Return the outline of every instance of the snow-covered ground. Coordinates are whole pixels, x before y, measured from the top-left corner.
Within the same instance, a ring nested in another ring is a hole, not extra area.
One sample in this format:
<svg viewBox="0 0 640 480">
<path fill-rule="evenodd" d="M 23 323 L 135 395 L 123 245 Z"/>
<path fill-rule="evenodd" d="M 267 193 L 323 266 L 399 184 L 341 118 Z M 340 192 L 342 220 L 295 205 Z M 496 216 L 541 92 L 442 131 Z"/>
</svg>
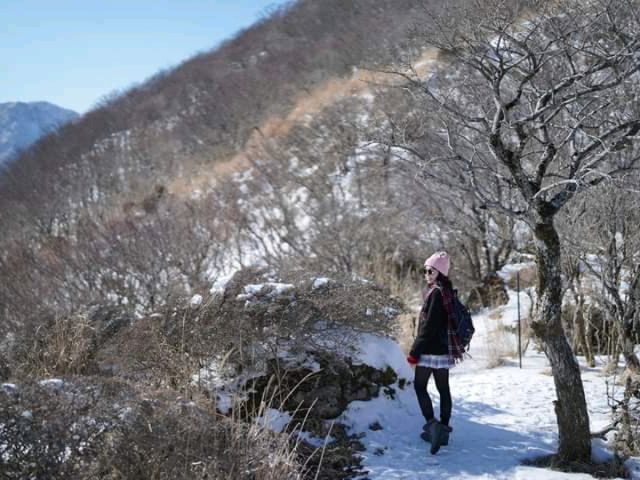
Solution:
<svg viewBox="0 0 640 480">
<path fill-rule="evenodd" d="M 363 454 L 363 465 L 369 472 L 364 479 L 532 479 L 536 480 L 593 478 L 584 474 L 568 474 L 520 465 L 523 459 L 553 453 L 557 446 L 557 427 L 552 403 L 555 396 L 549 365 L 543 354 L 530 347 L 525 353 L 520 370 L 517 357 L 496 368 L 487 368 L 492 350 L 488 344 L 496 339 L 491 333 L 498 321 L 507 326 L 516 320 L 516 294 L 510 291 L 510 303 L 498 310 L 474 316 L 476 332 L 471 345 L 472 358 L 466 360 L 451 371 L 450 383 L 453 399 L 452 432 L 449 444 L 436 455 L 429 454 L 429 445 L 420 438 L 423 422 L 412 384 L 402 389 L 396 388 L 395 399 L 383 395 L 371 401 L 352 403 L 339 420 L 351 426 L 351 433 L 364 433 L 362 440 L 367 450 Z M 589 409 L 592 432 L 609 424 L 611 411 L 607 403 L 607 377 L 601 373 L 602 361 L 592 370 L 581 361 L 582 376 Z M 372 343 L 364 351 L 385 351 L 378 359 L 392 367 L 403 377 L 413 379 L 413 370 L 406 364 L 404 354 L 398 345 L 385 342 L 382 349 L 371 336 L 367 341 Z M 593 457 L 602 461 L 611 456 L 604 441 L 593 440 Z M 439 408 L 437 392 L 432 379 L 429 389 L 437 413 Z M 527 295 L 521 294 L 521 311 L 526 315 L 530 304 Z M 376 422 L 383 428 L 378 430 L 369 429 Z M 370 364 L 371 354 L 365 360 Z"/>
</svg>

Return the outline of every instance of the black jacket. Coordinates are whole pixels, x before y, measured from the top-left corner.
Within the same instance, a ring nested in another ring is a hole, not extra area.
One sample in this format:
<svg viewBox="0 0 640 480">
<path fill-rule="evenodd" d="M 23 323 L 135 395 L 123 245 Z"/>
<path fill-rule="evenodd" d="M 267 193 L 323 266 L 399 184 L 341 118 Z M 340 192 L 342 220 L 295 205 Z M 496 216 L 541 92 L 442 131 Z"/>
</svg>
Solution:
<svg viewBox="0 0 640 480">
<path fill-rule="evenodd" d="M 410 355 L 417 357 L 423 354 L 440 355 L 448 354 L 447 335 L 446 336 L 448 319 L 440 289 L 436 288 L 426 299 L 421 310 L 417 336 L 410 351 Z"/>
</svg>

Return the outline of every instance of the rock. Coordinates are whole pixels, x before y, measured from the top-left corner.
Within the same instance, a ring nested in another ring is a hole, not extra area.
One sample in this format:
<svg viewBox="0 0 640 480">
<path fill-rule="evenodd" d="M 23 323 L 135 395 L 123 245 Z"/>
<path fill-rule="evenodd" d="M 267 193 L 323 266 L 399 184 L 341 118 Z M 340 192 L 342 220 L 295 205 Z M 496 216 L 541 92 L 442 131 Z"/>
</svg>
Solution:
<svg viewBox="0 0 640 480">
<path fill-rule="evenodd" d="M 273 388 L 276 384 L 271 377 L 275 376 L 280 379 L 277 387 L 282 391 L 282 397 L 288 396 L 288 400 L 278 408 L 303 416 L 307 415 L 307 421 L 310 425 L 322 422 L 309 422 L 309 418 L 321 420 L 336 419 L 353 400 L 366 401 L 378 396 L 381 389 L 389 390 L 389 386 L 397 381 L 397 376 L 391 368 L 380 370 L 367 365 L 353 364 L 350 357 L 341 357 L 338 353 L 321 352 L 309 353 L 320 366 L 320 370 L 315 372 L 307 368 L 289 369 L 285 375 L 276 376 L 282 366 L 274 360 L 267 363 L 267 374 L 250 385 L 255 389 L 248 404 L 258 404 L 261 398 L 271 398 L 273 392 L 264 392 L 268 388 Z M 317 436 L 321 436 L 323 432 L 314 432 Z M 295 388 L 295 393 L 291 393 Z"/>
<path fill-rule="evenodd" d="M 369 425 L 369 429 L 373 431 L 378 431 L 383 429 L 383 428 L 378 421 L 376 421 Z"/>
</svg>

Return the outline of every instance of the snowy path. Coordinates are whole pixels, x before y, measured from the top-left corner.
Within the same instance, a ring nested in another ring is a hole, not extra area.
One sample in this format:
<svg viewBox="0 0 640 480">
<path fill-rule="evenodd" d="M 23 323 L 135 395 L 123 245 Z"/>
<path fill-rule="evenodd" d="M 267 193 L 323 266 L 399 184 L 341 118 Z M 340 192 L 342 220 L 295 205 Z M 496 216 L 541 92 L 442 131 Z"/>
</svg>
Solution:
<svg viewBox="0 0 640 480">
<path fill-rule="evenodd" d="M 487 370 L 488 352 L 487 343 L 491 322 L 496 323 L 495 312 L 491 316 L 481 315 L 473 317 L 477 332 L 471 345 L 473 357 L 451 371 L 450 381 L 454 407 L 451 424 L 454 430 L 448 447 L 443 447 L 437 455 L 429 455 L 429 445 L 419 438 L 424 421 L 419 410 L 412 384 L 403 390 L 398 389 L 394 399 L 383 396 L 368 402 L 353 402 L 341 420 L 352 426 L 352 432 L 364 432 L 363 466 L 370 472 L 365 478 L 374 479 L 586 479 L 592 477 L 582 474 L 567 474 L 520 465 L 523 459 L 553 453 L 557 446 L 557 427 L 552 403 L 555 397 L 552 378 L 545 356 L 530 348 L 523 360 L 523 369 L 518 368 L 517 358 L 500 367 Z M 588 403 L 592 432 L 608 424 L 610 409 L 607 404 L 606 377 L 600 374 L 601 363 L 596 369 L 583 368 L 583 380 Z M 368 351 L 379 352 L 384 350 L 385 361 L 404 377 L 413 379 L 413 371 L 404 361 L 404 355 L 398 346 L 392 353 L 388 344 L 384 346 L 367 346 Z M 502 308 L 501 316 L 504 324 L 511 323 L 515 317 L 515 297 L 512 293 L 510 304 Z M 593 445 L 594 457 L 600 459 L 608 457 L 603 440 L 594 440 Z M 431 380 L 429 389 L 437 413 L 439 407 L 435 387 Z M 383 429 L 374 431 L 368 427 L 378 421 Z"/>
</svg>

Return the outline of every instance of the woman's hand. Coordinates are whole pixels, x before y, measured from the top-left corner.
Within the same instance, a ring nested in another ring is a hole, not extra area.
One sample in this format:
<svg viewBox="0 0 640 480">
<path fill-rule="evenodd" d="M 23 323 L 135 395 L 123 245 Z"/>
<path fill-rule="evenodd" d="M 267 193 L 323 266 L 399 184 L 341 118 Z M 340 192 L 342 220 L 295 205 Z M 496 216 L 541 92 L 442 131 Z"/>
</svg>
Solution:
<svg viewBox="0 0 640 480">
<path fill-rule="evenodd" d="M 412 365 L 417 365 L 419 361 L 420 360 L 416 357 L 412 355 L 408 355 L 407 358 L 407 362 Z"/>
</svg>

